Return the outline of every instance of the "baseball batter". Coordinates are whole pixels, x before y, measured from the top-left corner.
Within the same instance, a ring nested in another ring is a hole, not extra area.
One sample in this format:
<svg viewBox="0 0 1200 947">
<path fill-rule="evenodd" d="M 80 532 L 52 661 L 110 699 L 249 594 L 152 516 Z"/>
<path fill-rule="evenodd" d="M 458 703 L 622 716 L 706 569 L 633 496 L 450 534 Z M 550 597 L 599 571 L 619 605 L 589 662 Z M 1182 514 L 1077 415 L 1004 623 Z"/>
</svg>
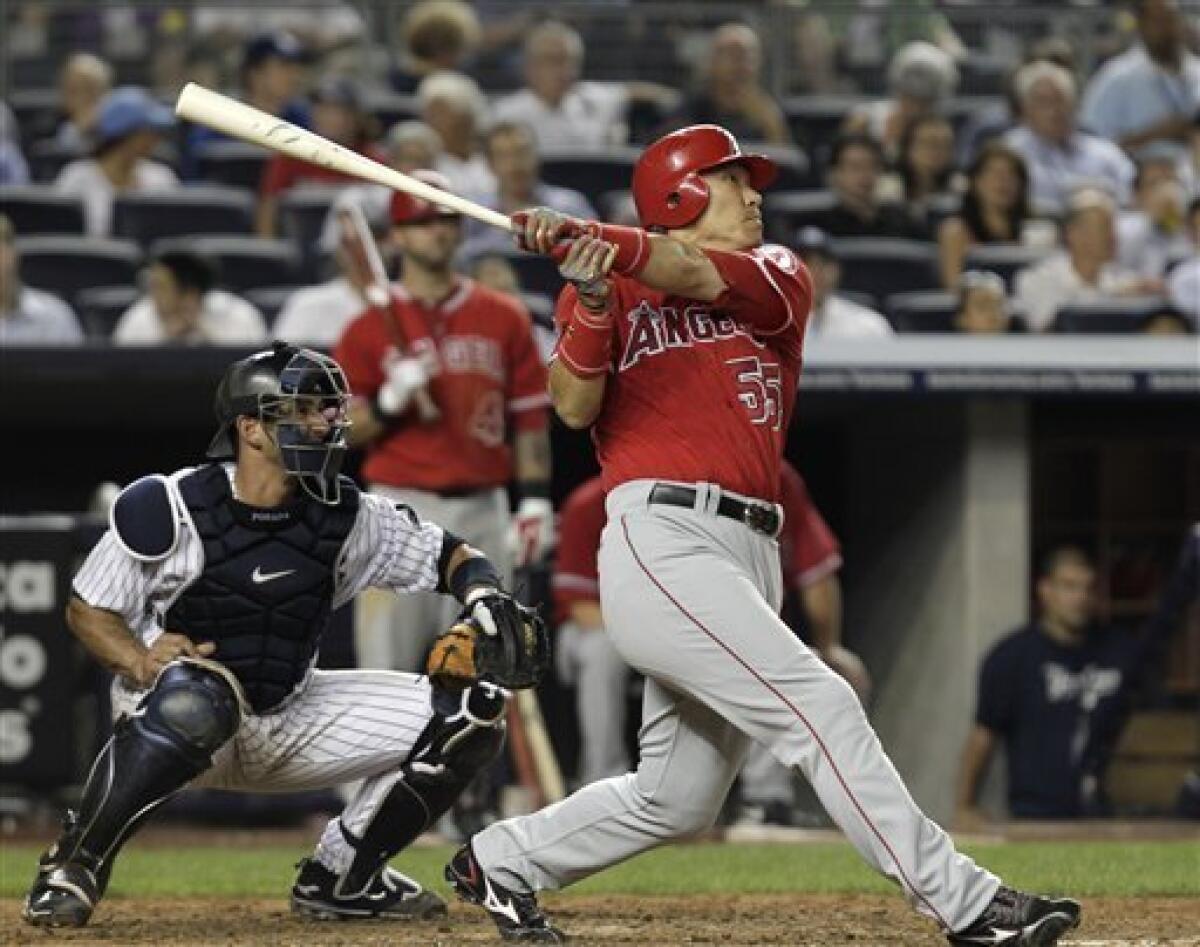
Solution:
<svg viewBox="0 0 1200 947">
<path fill-rule="evenodd" d="M 479 548 L 506 574 L 515 553 L 525 558 L 540 555 L 552 541 L 553 512 L 549 497 L 550 460 L 545 369 L 533 340 L 531 318 L 519 302 L 458 275 L 452 265 L 463 234 L 460 216 L 398 191 L 391 201 L 392 242 L 403 258 L 401 277 L 387 306 L 371 307 L 349 325 L 334 350 L 358 399 L 351 407 L 351 445 L 366 447 L 364 473 L 372 492 L 404 504 L 457 533 Z M 359 666 L 411 671 L 420 667 L 431 639 L 453 618 L 453 604 L 438 596 L 413 594 L 361 609 L 355 635 Z M 520 498 L 516 517 L 510 517 L 507 484 L 515 477 Z M 432 171 L 418 170 L 413 175 L 447 191 L 448 180 Z M 422 414 L 421 395 L 431 399 L 437 412 Z"/>
<path fill-rule="evenodd" d="M 214 463 L 138 480 L 123 491 L 112 508 L 111 525 L 76 575 L 67 617 L 71 629 L 93 656 L 113 673 L 114 733 L 91 768 L 78 813 L 68 813 L 61 837 L 42 857 L 24 908 L 25 920 L 40 926 L 83 926 L 103 894 L 120 847 L 157 807 L 186 785 L 265 792 L 326 788 L 355 779 L 363 782 L 341 815 L 329 822 L 312 857 L 303 861 L 290 897 L 294 910 L 318 918 L 427 918 L 445 914 L 445 903 L 386 863 L 448 809 L 459 792 L 496 755 L 502 742 L 506 691 L 497 685 L 529 686 L 529 668 L 490 665 L 488 682 L 476 682 L 474 650 L 478 634 L 535 650 L 544 635 L 537 620 L 504 592 L 495 567 L 471 546 L 402 505 L 360 492 L 338 473 L 345 448 L 347 388 L 340 367 L 323 354 L 281 344 L 235 363 L 226 372 L 215 397 L 220 428 L 207 452 Z M 380 671 L 314 671 L 316 650 L 332 611 L 369 586 L 403 593 L 435 590 L 454 593 L 475 621 L 447 632 L 429 677 Z M 479 638 L 480 656 L 495 647 Z"/>
<path fill-rule="evenodd" d="M 800 373 L 802 342 L 812 294 L 808 273 L 789 249 L 762 244 L 761 192 L 777 174 L 769 158 L 743 153 L 726 129 L 704 124 L 672 133 L 649 146 L 635 166 L 632 187 L 643 230 L 577 221 L 542 208 L 513 216 L 524 247 L 553 256 L 570 282 L 557 305 L 562 333 L 549 376 L 555 411 L 573 428 L 592 427 L 607 494 L 607 520 L 599 556 L 600 596 L 606 631 L 625 661 L 647 676 L 638 768 L 629 774 L 596 782 L 536 814 L 492 824 L 454 856 L 445 873 L 463 899 L 484 906 L 507 939 L 558 943 L 565 936 L 541 914 L 534 892 L 569 884 L 663 842 L 710 827 L 752 741 L 761 743 L 784 765 L 798 767 L 864 860 L 898 884 L 915 909 L 936 922 L 954 944 L 1052 944 L 1079 920 L 1079 904 L 1018 893 L 956 850 L 947 834 L 918 809 L 882 748 L 850 686 L 799 640 L 779 617 L 782 587 L 778 546 L 780 459 Z"/>
</svg>

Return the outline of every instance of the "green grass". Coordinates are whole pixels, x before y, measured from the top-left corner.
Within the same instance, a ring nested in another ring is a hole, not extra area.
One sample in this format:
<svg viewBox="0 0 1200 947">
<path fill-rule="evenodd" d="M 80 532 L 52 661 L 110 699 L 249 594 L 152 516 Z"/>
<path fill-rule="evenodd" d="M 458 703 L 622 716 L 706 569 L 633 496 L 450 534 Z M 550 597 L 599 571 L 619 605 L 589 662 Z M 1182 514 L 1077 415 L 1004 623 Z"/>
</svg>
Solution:
<svg viewBox="0 0 1200 947">
<path fill-rule="evenodd" d="M 890 891 L 893 886 L 869 870 L 846 843 L 793 845 L 709 844 L 663 848 L 620 865 L 570 889 L 579 893 L 671 894 L 800 892 L 843 893 Z M 969 846 L 965 851 L 1012 883 L 1032 889 L 1083 895 L 1200 895 L 1200 847 L 1194 842 L 1106 842 L 1024 843 Z M 291 884 L 294 863 L 307 852 L 293 847 L 139 849 L 136 842 L 122 856 L 114 873 L 113 896 L 280 896 Z M 23 895 L 38 853 L 34 847 L 0 844 L 0 897 Z M 442 890 L 441 869 L 451 850 L 447 848 L 422 848 L 406 853 L 396 864 L 423 881 Z"/>
</svg>

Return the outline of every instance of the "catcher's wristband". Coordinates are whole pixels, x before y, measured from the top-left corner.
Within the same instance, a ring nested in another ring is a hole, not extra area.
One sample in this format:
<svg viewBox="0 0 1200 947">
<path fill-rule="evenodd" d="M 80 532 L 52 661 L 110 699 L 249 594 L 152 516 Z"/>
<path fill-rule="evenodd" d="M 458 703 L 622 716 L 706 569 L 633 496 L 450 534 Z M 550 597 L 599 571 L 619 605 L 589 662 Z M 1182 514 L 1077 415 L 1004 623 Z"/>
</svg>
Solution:
<svg viewBox="0 0 1200 947">
<path fill-rule="evenodd" d="M 596 314 L 588 313 L 580 306 L 576 306 L 574 313 L 559 340 L 556 351 L 557 356 L 571 373 L 582 379 L 591 380 L 607 373 L 611 364 L 613 351 L 613 323 L 611 319 L 597 318 Z"/>
<path fill-rule="evenodd" d="M 598 222 L 590 221 L 585 224 L 583 229 L 589 234 L 615 246 L 617 251 L 612 269 L 616 272 L 635 277 L 644 267 L 650 258 L 651 246 L 649 236 L 641 229 Z"/>
</svg>

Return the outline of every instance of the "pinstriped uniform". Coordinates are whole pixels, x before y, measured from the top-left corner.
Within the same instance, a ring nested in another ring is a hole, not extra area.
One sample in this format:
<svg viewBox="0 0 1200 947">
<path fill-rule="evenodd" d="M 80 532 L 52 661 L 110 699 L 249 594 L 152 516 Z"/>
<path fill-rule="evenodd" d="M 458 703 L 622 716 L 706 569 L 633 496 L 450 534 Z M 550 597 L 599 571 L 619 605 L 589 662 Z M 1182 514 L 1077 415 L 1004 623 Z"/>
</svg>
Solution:
<svg viewBox="0 0 1200 947">
<path fill-rule="evenodd" d="M 214 765 L 192 784 L 225 789 L 282 792 L 326 787 L 352 780 L 366 780 L 342 816 L 347 825 L 367 824 L 431 716 L 429 680 L 412 674 L 383 671 L 310 671 L 289 696 L 267 714 L 245 716 L 235 736 L 214 755 Z M 89 605 L 118 613 L 147 646 L 164 632 L 160 618 L 203 570 L 203 546 L 178 495 L 178 480 L 192 471 L 186 468 L 167 478 L 178 515 L 179 538 L 171 554 L 157 562 L 140 561 L 125 548 L 111 529 L 101 537 L 74 579 L 73 592 Z M 443 530 L 382 497 L 362 493 L 356 519 L 337 560 L 333 605 L 337 609 L 369 586 L 403 593 L 435 590 Z M 118 678 L 113 685 L 113 717 L 133 713 L 145 693 Z"/>
</svg>

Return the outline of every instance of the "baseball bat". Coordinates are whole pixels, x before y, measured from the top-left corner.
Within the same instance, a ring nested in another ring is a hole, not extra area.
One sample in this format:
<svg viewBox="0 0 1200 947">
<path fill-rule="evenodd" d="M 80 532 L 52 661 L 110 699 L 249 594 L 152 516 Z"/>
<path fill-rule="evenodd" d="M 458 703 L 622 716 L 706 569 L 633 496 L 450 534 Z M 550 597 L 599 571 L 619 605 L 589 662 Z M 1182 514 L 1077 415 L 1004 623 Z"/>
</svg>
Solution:
<svg viewBox="0 0 1200 947">
<path fill-rule="evenodd" d="M 402 354 L 409 347 L 402 331 L 382 259 L 361 207 L 353 201 L 337 209 L 337 219 L 342 232 L 343 246 L 351 256 L 353 264 L 360 270 L 366 284 L 365 293 L 369 302 L 386 313 L 389 329 Z M 428 423 L 440 419 L 440 412 L 428 388 L 420 387 L 412 394 L 413 403 L 422 422 Z"/>
<path fill-rule="evenodd" d="M 507 216 L 459 196 L 440 190 L 300 127 L 195 83 L 188 83 L 180 93 L 175 108 L 176 114 L 182 119 L 206 126 L 229 136 L 356 178 L 380 184 L 409 194 L 510 233 L 511 225 Z"/>
</svg>

